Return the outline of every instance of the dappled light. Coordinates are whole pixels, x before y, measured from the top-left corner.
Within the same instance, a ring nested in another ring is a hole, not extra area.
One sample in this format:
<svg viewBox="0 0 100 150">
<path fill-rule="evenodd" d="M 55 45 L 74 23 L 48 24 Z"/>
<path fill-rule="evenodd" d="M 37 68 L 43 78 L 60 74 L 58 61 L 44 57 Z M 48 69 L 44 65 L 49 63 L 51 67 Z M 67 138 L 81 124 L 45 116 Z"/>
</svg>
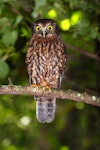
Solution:
<svg viewBox="0 0 100 150">
<path fill-rule="evenodd" d="M 82 17 L 82 12 L 81 11 L 77 11 L 73 13 L 72 14 L 70 19 L 71 25 L 75 25 L 76 24 L 80 21 L 81 21 Z"/>
<path fill-rule="evenodd" d="M 70 25 L 70 20 L 68 19 L 64 19 L 66 20 L 62 20 L 60 24 L 61 29 L 64 31 L 66 31 L 70 29 L 71 23 Z"/>
<path fill-rule="evenodd" d="M 47 13 L 49 18 L 54 19 L 57 17 L 57 14 L 55 10 L 53 9 L 52 9 Z"/>
</svg>

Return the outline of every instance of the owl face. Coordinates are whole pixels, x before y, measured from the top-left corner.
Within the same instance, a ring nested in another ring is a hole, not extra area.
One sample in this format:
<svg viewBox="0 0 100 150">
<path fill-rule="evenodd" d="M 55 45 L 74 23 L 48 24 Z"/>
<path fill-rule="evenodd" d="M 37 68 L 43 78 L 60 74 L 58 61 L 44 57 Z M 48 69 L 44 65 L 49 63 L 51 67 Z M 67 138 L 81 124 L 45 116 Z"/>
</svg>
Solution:
<svg viewBox="0 0 100 150">
<path fill-rule="evenodd" d="M 33 34 L 34 34 L 40 37 L 47 38 L 45 37 L 50 37 L 56 34 L 58 34 L 58 27 L 55 21 L 48 19 L 39 19 L 41 20 L 37 20 L 33 25 Z"/>
</svg>

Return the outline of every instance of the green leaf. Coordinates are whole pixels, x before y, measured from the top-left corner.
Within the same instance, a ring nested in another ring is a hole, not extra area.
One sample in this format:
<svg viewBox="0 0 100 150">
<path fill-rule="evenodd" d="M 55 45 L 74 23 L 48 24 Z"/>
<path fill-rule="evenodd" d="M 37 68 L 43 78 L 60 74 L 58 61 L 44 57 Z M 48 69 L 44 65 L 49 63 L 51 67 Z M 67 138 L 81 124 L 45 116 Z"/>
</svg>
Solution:
<svg viewBox="0 0 100 150">
<path fill-rule="evenodd" d="M 98 33 L 98 31 L 94 28 L 92 26 L 90 36 L 93 40 L 94 39 L 97 37 Z"/>
<path fill-rule="evenodd" d="M 9 72 L 9 68 L 8 64 L 4 61 L 0 59 L 0 78 L 3 79 L 7 76 Z"/>
<path fill-rule="evenodd" d="M 3 35 L 2 39 L 3 43 L 5 43 L 7 45 L 14 45 L 14 44 L 16 40 L 18 35 L 17 31 L 13 30 L 14 31 L 8 31 Z"/>
<path fill-rule="evenodd" d="M 0 25 L 4 27 L 4 25 L 8 24 L 9 23 L 9 19 L 5 17 L 1 18 L 0 19 Z"/>
<path fill-rule="evenodd" d="M 23 17 L 20 15 L 16 17 L 14 25 L 15 27 L 22 21 Z"/>
<path fill-rule="evenodd" d="M 40 9 L 40 7 L 42 7 L 46 5 L 46 1 L 48 0 L 41 0 L 43 1 L 37 0 L 36 3 L 35 7 L 35 11 L 39 11 Z"/>
<path fill-rule="evenodd" d="M 28 29 L 27 31 L 26 29 L 22 27 L 21 32 L 22 32 L 21 35 L 23 37 L 28 37 L 29 35 Z"/>
</svg>

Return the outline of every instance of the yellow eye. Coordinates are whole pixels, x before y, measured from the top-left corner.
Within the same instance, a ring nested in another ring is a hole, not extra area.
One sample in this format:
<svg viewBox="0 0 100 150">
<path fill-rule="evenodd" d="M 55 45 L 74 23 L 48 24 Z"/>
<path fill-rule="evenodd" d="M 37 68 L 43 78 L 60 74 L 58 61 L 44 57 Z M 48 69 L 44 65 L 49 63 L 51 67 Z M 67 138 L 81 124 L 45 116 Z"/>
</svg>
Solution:
<svg viewBox="0 0 100 150">
<path fill-rule="evenodd" d="M 36 31 L 42 30 L 41 29 L 41 28 L 38 24 L 36 27 Z"/>
<path fill-rule="evenodd" d="M 50 31 L 52 31 L 53 30 L 53 26 L 50 25 L 46 28 Z"/>
</svg>

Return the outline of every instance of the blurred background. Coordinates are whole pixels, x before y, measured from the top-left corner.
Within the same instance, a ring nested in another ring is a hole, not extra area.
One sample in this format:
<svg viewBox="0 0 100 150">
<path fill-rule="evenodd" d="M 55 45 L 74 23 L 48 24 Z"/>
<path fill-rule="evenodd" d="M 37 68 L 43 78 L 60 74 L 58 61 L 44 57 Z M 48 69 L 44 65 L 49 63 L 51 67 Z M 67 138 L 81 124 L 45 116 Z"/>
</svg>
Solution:
<svg viewBox="0 0 100 150">
<path fill-rule="evenodd" d="M 58 24 L 60 31 L 61 36 L 66 44 L 70 45 L 70 48 L 67 48 L 67 64 L 66 71 L 62 85 L 61 89 L 71 89 L 79 91 L 84 91 L 88 92 L 93 95 L 100 95 L 100 61 L 94 60 L 94 54 L 100 57 L 100 1 L 98 0 L 62 0 L 19 0 L 0 0 L 0 85 L 9 84 L 10 79 L 14 85 L 29 86 L 29 81 L 25 62 L 25 58 L 28 42 L 31 37 L 32 33 L 31 28 L 34 21 L 41 18 L 47 18 L 54 19 Z M 57 105 L 56 116 L 54 122 L 47 124 L 42 124 L 37 122 L 35 112 L 35 101 L 33 96 L 28 96 L 0 95 L 0 150 L 100 150 L 100 108 L 82 103 L 66 100 L 57 100 Z M 91 55 L 87 55 L 88 52 Z"/>
</svg>

